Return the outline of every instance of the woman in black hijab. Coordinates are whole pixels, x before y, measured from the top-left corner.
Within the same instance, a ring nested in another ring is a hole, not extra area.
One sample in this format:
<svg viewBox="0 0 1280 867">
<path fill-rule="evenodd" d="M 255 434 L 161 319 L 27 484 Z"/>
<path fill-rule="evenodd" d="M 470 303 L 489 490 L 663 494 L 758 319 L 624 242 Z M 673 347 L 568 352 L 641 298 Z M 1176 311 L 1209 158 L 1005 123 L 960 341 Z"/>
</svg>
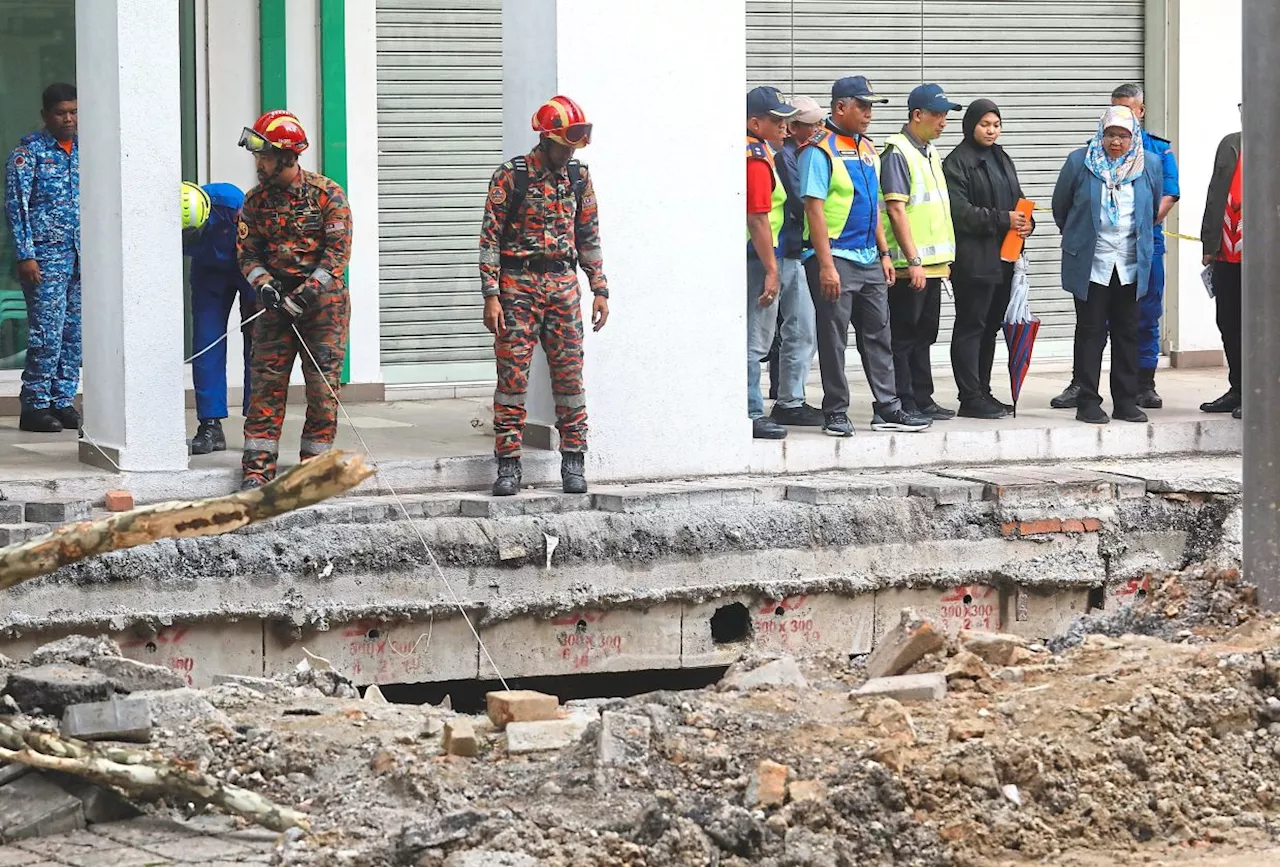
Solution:
<svg viewBox="0 0 1280 867">
<path fill-rule="evenodd" d="M 1009 300 L 1014 265 L 1001 260 L 999 248 L 1011 227 L 1027 238 L 1034 226 L 1030 219 L 1014 210 L 1023 193 L 1012 161 L 998 143 L 1002 122 L 998 105 L 982 98 L 970 104 L 963 121 L 964 140 L 943 160 L 956 236 L 956 260 L 951 270 L 956 316 L 951 345 L 952 366 L 959 393 L 961 418 L 1003 419 L 1013 408 L 996 400 L 991 393 L 991 379 L 996 342 Z"/>
</svg>

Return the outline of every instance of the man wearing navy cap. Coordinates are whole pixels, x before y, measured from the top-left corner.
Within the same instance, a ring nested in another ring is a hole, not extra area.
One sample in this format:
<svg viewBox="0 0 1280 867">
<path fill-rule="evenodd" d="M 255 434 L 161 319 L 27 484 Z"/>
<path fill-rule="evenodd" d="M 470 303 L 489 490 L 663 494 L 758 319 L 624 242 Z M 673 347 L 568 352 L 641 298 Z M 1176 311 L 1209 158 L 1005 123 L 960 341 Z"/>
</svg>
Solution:
<svg viewBox="0 0 1280 867">
<path fill-rule="evenodd" d="M 788 429 L 764 416 L 763 396 L 760 389 L 761 363 L 770 350 L 777 324 L 778 298 L 780 287 L 779 251 L 787 194 L 775 162 L 775 153 L 781 149 L 787 129 L 786 121 L 799 111 L 783 101 L 778 90 L 772 87 L 757 87 L 747 94 L 746 152 L 747 188 L 747 339 L 748 413 L 753 423 L 753 437 L 764 439 L 783 439 Z"/>
<path fill-rule="evenodd" d="M 935 403 L 929 350 L 938 337 L 941 307 L 941 281 L 949 276 L 956 249 L 947 185 L 938 151 L 932 144 L 945 130 L 948 113 L 963 107 L 949 99 L 940 85 L 930 83 L 914 88 L 908 99 L 909 119 L 901 132 L 888 138 L 882 155 L 881 191 L 885 204 L 884 222 L 898 279 L 888 292 L 897 390 L 906 408 L 939 421 L 953 418 L 956 413 Z"/>
<path fill-rule="evenodd" d="M 872 391 L 876 431 L 923 431 L 931 425 L 931 420 L 905 411 L 896 388 L 886 287 L 895 280 L 879 208 L 879 157 L 871 139 L 866 136 L 874 105 L 888 101 L 877 96 L 866 77 L 854 76 L 838 80 L 832 87 L 831 115 L 822 128 L 799 153 L 799 191 L 805 202 L 804 257 L 806 276 L 815 307 L 819 358 L 823 387 L 824 434 L 847 438 L 855 433 L 848 416 L 850 397 L 845 365 L 849 325 L 854 325 L 865 374 Z"/>
</svg>

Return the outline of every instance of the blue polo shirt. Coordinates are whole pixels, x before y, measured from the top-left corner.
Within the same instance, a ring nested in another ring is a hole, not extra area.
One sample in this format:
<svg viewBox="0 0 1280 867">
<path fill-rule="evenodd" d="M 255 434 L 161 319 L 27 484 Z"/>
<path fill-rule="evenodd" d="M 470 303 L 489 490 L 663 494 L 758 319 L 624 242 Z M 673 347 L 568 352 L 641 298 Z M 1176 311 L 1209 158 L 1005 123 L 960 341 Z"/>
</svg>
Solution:
<svg viewBox="0 0 1280 867">
<path fill-rule="evenodd" d="M 1164 139 L 1153 136 L 1143 128 L 1142 137 L 1145 151 L 1149 158 L 1159 158 L 1163 172 L 1162 197 L 1180 198 L 1180 190 L 1177 161 L 1172 151 L 1171 143 Z M 1164 251 L 1165 245 L 1162 224 L 1154 226 L 1154 237 L 1157 251 Z"/>
</svg>

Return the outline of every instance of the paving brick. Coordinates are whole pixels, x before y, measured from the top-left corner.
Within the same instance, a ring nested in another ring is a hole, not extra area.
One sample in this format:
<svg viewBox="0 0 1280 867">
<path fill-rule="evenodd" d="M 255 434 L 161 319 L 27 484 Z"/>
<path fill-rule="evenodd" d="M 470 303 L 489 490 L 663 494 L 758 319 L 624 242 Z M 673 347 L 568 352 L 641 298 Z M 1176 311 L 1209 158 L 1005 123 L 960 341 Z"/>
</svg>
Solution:
<svg viewBox="0 0 1280 867">
<path fill-rule="evenodd" d="M 867 497 L 881 497 L 898 498 L 909 496 L 910 485 L 904 482 L 868 475 L 855 475 L 846 480 L 835 480 L 819 479 L 787 486 L 787 500 L 815 505 L 847 504 Z"/>
<path fill-rule="evenodd" d="M 748 782 L 745 800 L 748 807 L 782 806 L 785 801 L 787 789 L 787 781 L 790 774 L 790 767 L 769 760 L 762 760 Z"/>
<path fill-rule="evenodd" d="M 1061 531 L 1068 533 L 1082 533 L 1086 532 L 1085 526 L 1082 520 L 1078 519 L 1065 519 L 1061 521 Z"/>
<path fill-rule="evenodd" d="M 24 523 L 0 525 L 0 547 L 19 544 L 44 535 L 49 532 L 48 526 L 42 524 Z"/>
<path fill-rule="evenodd" d="M 0 841 L 7 842 L 34 837 L 40 837 L 66 833 L 86 827 L 81 801 L 41 775 L 32 772 L 0 788 Z"/>
<path fill-rule="evenodd" d="M 481 495 L 460 497 L 460 514 L 464 517 L 499 519 L 531 514 L 548 514 L 579 510 L 590 504 L 589 498 L 535 490 L 523 490 L 513 497 L 497 497 Z"/>
<path fill-rule="evenodd" d="M 984 495 L 984 484 L 924 474 L 902 477 L 908 483 L 910 496 L 931 498 L 938 505 L 953 505 L 982 500 Z"/>
<path fill-rule="evenodd" d="M 463 757 L 473 757 L 479 754 L 479 740 L 473 724 L 469 720 L 461 719 L 454 719 L 445 723 L 443 734 L 443 748 L 446 754 Z"/>
<path fill-rule="evenodd" d="M 33 523 L 58 524 L 86 520 L 92 515 L 92 503 L 86 500 L 64 499 L 53 499 L 37 502 L 26 503 L 25 516 L 27 521 Z"/>
<path fill-rule="evenodd" d="M 688 508 L 690 503 L 689 491 L 685 488 L 674 485 L 658 485 L 613 486 L 597 488 L 592 496 L 594 508 L 601 511 L 620 513 L 635 513 L 667 509 L 677 509 Z"/>
<path fill-rule="evenodd" d="M 898 701 L 931 701 L 943 699 L 947 692 L 947 680 L 944 674 L 939 672 L 930 673 L 873 678 L 850 694 L 850 699 L 875 698 L 892 698 Z"/>
<path fill-rule="evenodd" d="M 930 624 L 909 608 L 901 612 L 900 622 L 878 642 L 867 661 L 866 670 L 869 677 L 875 678 L 899 675 L 906 671 L 927 654 L 940 650 L 945 644 L 945 638 Z"/>
<path fill-rule="evenodd" d="M 101 702 L 78 704 L 67 707 L 63 715 L 61 729 L 64 736 L 90 741 L 99 740 L 146 742 L 150 740 L 151 730 L 151 705 L 145 698 L 125 698 Z"/>
<path fill-rule="evenodd" d="M 6 525 L 11 524 L 20 524 L 24 522 L 25 518 L 25 511 L 24 504 L 16 502 L 4 500 L 0 500 L 0 524 Z"/>
<path fill-rule="evenodd" d="M 1042 519 L 1020 522 L 1018 528 L 1019 536 L 1025 536 L 1049 534 L 1062 532 L 1062 520 L 1055 518 Z"/>
<path fill-rule="evenodd" d="M 554 696 L 530 690 L 493 691 L 486 694 L 487 714 L 497 730 L 503 730 L 509 722 L 523 722 L 556 719 L 559 707 L 558 699 Z"/>
<path fill-rule="evenodd" d="M 123 490 L 112 490 L 105 493 L 104 500 L 104 504 L 107 511 L 112 512 L 125 512 L 134 509 L 134 497 L 129 491 Z"/>
<path fill-rule="evenodd" d="M 528 722 L 510 722 L 506 727 L 507 749 L 510 754 L 519 754 L 562 749 L 572 745 L 580 739 L 592 720 L 596 718 L 596 714 L 579 712 L 562 719 Z"/>
</svg>

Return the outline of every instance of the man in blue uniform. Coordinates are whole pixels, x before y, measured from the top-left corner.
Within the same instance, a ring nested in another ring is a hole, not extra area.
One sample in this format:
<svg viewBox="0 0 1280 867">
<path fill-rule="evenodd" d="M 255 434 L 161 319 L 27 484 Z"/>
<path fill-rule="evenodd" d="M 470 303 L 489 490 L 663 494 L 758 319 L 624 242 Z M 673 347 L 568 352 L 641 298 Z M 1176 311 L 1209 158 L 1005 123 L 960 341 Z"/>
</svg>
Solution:
<svg viewBox="0 0 1280 867">
<path fill-rule="evenodd" d="M 7 159 L 5 177 L 5 210 L 14 245 L 18 279 L 24 291 L 28 320 L 28 344 L 22 381 L 20 429 L 27 431 L 54 433 L 80 427 L 80 417 L 73 404 L 78 390 L 82 350 L 81 326 L 79 167 L 76 87 L 56 82 L 43 91 L 43 129 L 25 136 Z"/>
<path fill-rule="evenodd" d="M 1150 134 L 1144 127 L 1142 137 L 1147 160 L 1159 160 L 1163 173 L 1162 197 L 1154 231 L 1154 250 L 1147 292 L 1139 301 L 1139 390 L 1136 400 L 1138 406 L 1147 409 L 1160 409 L 1164 403 L 1155 388 L 1155 377 L 1160 351 L 1160 319 L 1162 314 L 1165 283 L 1164 257 L 1166 246 L 1163 231 L 1163 221 L 1180 197 L 1178 166 L 1169 140 Z M 1144 92 L 1141 85 L 1126 82 L 1112 92 L 1111 104 L 1129 107 L 1141 122 L 1145 115 Z M 1074 378 L 1065 391 L 1051 400 L 1053 408 L 1076 408 L 1080 386 Z"/>
<path fill-rule="evenodd" d="M 199 426 L 191 442 L 191 455 L 202 455 L 227 449 L 221 420 L 228 417 L 227 394 L 227 343 L 222 338 L 228 327 L 228 318 L 238 298 L 240 321 L 253 313 L 255 293 L 240 271 L 237 261 L 237 228 L 245 197 L 242 190 L 230 183 L 215 183 L 203 186 L 211 205 L 209 219 L 201 229 L 184 234 L 184 253 L 191 258 L 190 278 L 192 319 L 192 346 L 195 353 L 204 352 L 192 361 L 192 373 Z M 251 327 L 244 329 L 244 389 L 242 413 L 247 415 L 250 391 Z"/>
</svg>

